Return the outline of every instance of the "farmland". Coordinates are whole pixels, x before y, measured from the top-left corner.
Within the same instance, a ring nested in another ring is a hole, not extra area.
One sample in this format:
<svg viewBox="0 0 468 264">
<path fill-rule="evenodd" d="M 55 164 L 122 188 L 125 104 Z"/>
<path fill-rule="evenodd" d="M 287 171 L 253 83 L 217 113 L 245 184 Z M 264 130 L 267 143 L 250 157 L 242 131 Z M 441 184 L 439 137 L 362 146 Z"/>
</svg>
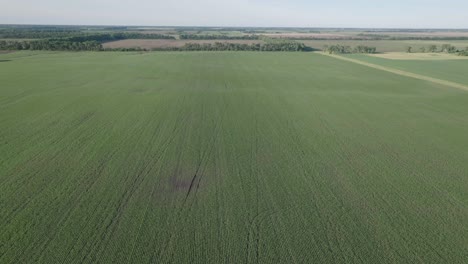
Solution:
<svg viewBox="0 0 468 264">
<path fill-rule="evenodd" d="M 468 177 L 468 91 L 395 74 L 315 53 L 197 52 L 78 52 L 12 52 L 0 56 L 0 263 L 169 263 L 463 263 L 468 257 Z M 430 62 L 434 66 L 420 67 L 422 61 L 397 61 L 360 55 L 349 55 L 356 59 L 406 70 L 464 84 L 468 60 Z M 444 68 L 448 73 L 434 74 Z"/>
</svg>

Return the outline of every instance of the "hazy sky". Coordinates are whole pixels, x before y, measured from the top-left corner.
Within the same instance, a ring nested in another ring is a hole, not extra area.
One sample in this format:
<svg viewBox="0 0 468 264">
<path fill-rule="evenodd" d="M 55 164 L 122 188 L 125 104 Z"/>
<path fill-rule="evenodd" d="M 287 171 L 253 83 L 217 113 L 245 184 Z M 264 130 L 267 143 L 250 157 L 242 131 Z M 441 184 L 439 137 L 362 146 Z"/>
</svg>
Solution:
<svg viewBox="0 0 468 264">
<path fill-rule="evenodd" d="M 388 27 L 433 28 L 468 28 L 468 0 L 391 0 L 387 1 L 369 0 L 356 0 L 352 1 L 334 0 L 307 1 L 303 0 L 204 0 L 193 1 L 185 0 L 170 1 L 150 0 L 78 0 L 74 1 L 66 0 L 0 0 L 0 24 L 69 24 L 92 25 L 141 25 L 164 26 L 265 26 L 304 27 Z"/>
</svg>

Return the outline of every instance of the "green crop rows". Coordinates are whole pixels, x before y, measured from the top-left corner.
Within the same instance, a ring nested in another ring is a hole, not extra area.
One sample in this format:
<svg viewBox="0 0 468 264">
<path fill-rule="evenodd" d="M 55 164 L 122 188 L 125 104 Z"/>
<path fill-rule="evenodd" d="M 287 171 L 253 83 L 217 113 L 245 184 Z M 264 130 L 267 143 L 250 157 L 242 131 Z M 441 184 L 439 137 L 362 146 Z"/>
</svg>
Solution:
<svg viewBox="0 0 468 264">
<path fill-rule="evenodd" d="M 18 53 L 0 54 L 0 263 L 464 263 L 468 257 L 468 92 L 390 73 L 316 54 L 230 52 L 156 53 Z M 468 61 L 457 61 L 455 66 L 468 68 Z"/>
</svg>

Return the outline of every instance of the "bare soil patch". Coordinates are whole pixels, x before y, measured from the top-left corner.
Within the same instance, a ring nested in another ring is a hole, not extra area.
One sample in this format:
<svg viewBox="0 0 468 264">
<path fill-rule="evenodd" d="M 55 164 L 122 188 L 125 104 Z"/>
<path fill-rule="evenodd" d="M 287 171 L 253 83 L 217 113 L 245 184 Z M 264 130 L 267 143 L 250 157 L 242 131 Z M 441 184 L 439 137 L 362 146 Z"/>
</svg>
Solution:
<svg viewBox="0 0 468 264">
<path fill-rule="evenodd" d="M 265 42 L 261 40 L 164 40 L 160 39 L 154 40 L 130 39 L 127 40 L 125 40 L 110 42 L 103 44 L 104 48 L 140 48 L 144 49 L 161 48 L 168 48 L 181 47 L 188 43 L 211 44 L 218 42 L 226 43 L 245 44 L 260 44 Z"/>
</svg>

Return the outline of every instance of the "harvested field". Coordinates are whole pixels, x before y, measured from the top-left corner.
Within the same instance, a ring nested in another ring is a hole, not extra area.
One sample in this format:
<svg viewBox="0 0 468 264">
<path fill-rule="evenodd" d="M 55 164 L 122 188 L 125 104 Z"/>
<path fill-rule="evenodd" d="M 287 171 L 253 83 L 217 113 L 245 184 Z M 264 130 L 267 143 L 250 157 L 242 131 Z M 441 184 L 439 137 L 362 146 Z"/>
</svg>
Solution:
<svg viewBox="0 0 468 264">
<path fill-rule="evenodd" d="M 124 40 L 112 42 L 105 43 L 103 46 L 106 48 L 140 48 L 144 49 L 161 48 L 166 48 L 181 47 L 188 43 L 210 44 L 218 42 L 226 43 L 247 44 L 255 44 L 260 43 L 258 44 L 265 43 L 261 40 L 148 40 L 132 39 Z"/>
</svg>

